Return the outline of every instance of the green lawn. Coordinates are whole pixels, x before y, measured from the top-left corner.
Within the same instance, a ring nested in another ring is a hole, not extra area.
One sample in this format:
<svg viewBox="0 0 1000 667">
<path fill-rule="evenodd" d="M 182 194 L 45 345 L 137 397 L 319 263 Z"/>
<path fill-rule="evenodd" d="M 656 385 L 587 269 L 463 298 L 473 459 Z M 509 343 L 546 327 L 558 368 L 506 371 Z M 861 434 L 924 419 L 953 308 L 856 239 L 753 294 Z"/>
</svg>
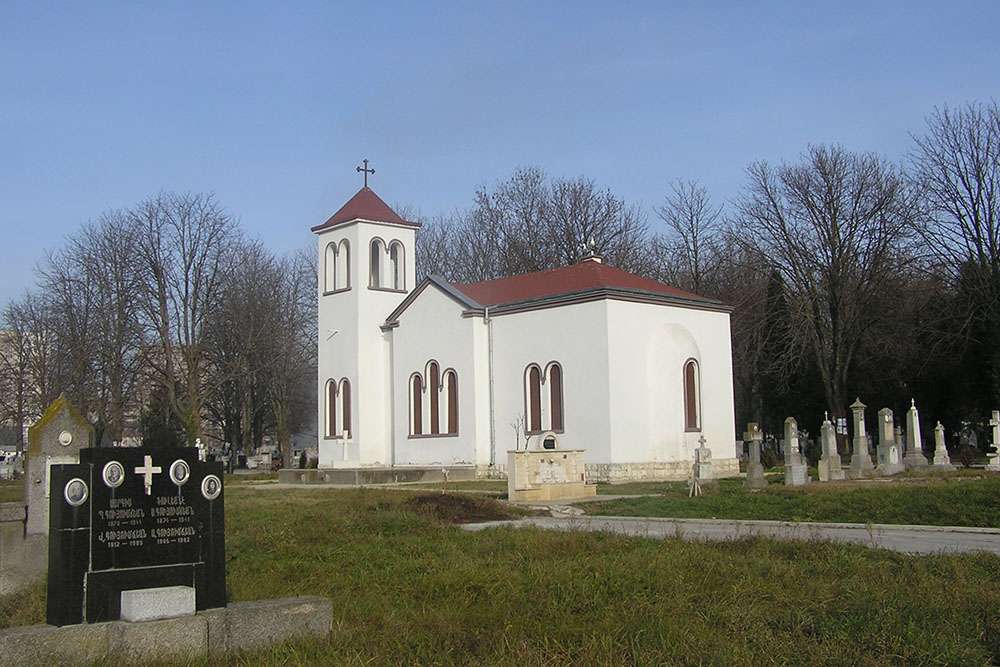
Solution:
<svg viewBox="0 0 1000 667">
<path fill-rule="evenodd" d="M 891 482 L 841 482 L 825 484 L 814 483 L 801 487 L 785 487 L 779 481 L 760 491 L 746 489 L 741 479 L 720 480 L 714 485 L 706 487 L 704 496 L 689 499 L 686 485 L 682 483 L 663 484 L 656 496 L 581 504 L 587 513 L 600 515 L 693 518 L 760 519 L 769 520 L 908 524 L 1000 527 L 1000 475 L 981 472 L 977 475 L 965 474 L 902 478 Z"/>
<path fill-rule="evenodd" d="M 988 664 L 1000 657 L 1000 557 L 988 555 L 918 557 L 826 543 L 785 543 L 760 539 L 718 544 L 658 541 L 588 533 L 553 533 L 505 528 L 469 534 L 451 524 L 455 519 L 509 516 L 506 506 L 482 497 L 378 490 L 264 489 L 240 484 L 227 488 L 227 583 L 231 601 L 311 594 L 333 598 L 334 630 L 329 640 L 302 641 L 243 656 L 210 659 L 211 665 L 330 664 L 522 664 L 526 665 L 715 664 Z M 38 586 L 25 593 L 0 599 L 0 626 L 42 621 L 44 589 Z"/>
</svg>

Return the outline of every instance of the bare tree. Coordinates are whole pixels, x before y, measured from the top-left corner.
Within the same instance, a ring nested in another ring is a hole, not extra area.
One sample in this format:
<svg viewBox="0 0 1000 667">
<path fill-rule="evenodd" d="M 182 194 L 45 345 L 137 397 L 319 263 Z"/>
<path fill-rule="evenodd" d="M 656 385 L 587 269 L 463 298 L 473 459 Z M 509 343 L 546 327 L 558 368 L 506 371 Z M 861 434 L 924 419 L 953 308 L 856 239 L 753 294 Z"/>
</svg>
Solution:
<svg viewBox="0 0 1000 667">
<path fill-rule="evenodd" d="M 225 279 L 234 264 L 234 250 L 238 237 L 234 219 L 219 206 L 210 194 L 162 194 L 142 202 L 130 212 L 130 220 L 140 238 L 139 255 L 146 277 L 142 302 L 144 321 L 153 345 L 147 348 L 146 361 L 167 393 L 167 401 L 175 415 L 184 425 L 189 443 L 203 436 L 202 414 L 210 389 L 205 361 L 207 321 L 220 296 Z"/>
<path fill-rule="evenodd" d="M 950 313 L 956 326 L 949 327 L 968 348 L 964 351 L 975 360 L 968 370 L 980 377 L 980 392 L 991 406 L 1000 401 L 1000 243 L 1000 111 L 995 101 L 988 104 L 975 103 L 953 110 L 946 106 L 937 109 L 926 119 L 927 129 L 924 135 L 913 137 L 916 145 L 910 156 L 914 177 L 923 193 L 926 210 L 917 227 L 928 251 L 934 272 L 947 279 L 956 295 Z"/>
<path fill-rule="evenodd" d="M 883 303 L 891 297 L 892 277 L 908 259 L 907 234 L 914 215 L 914 201 L 899 170 L 875 155 L 850 153 L 838 147 L 812 146 L 797 164 L 773 168 L 761 161 L 748 167 L 749 182 L 736 206 L 735 228 L 743 244 L 777 269 L 788 288 L 789 316 L 811 349 L 823 387 L 828 410 L 835 415 L 844 415 L 848 401 L 848 383 L 860 344 L 888 320 Z"/>
<path fill-rule="evenodd" d="M 666 236 L 658 240 L 673 275 L 672 284 L 698 294 L 702 294 L 711 271 L 717 260 L 717 249 L 722 231 L 721 220 L 722 206 L 713 206 L 707 189 L 694 182 L 678 180 L 670 185 L 671 191 L 665 198 L 663 203 L 654 209 L 667 228 Z"/>
</svg>

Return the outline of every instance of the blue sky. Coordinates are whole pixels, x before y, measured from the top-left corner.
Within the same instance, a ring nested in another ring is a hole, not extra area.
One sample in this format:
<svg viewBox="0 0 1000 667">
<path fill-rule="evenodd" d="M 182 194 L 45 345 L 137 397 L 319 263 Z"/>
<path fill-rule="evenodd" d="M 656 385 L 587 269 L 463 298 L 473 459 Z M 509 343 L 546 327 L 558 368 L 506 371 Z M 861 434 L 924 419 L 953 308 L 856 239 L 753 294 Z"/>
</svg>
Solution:
<svg viewBox="0 0 1000 667">
<path fill-rule="evenodd" d="M 35 263 L 87 220 L 163 191 L 212 192 L 249 233 L 282 253 L 311 243 L 310 227 L 325 220 L 362 185 L 355 168 L 366 157 L 378 171 L 369 183 L 389 204 L 409 204 L 428 216 L 470 206 L 476 188 L 504 178 L 520 165 L 538 165 L 554 176 L 584 175 L 648 210 L 653 229 L 659 224 L 652 212 L 676 178 L 699 180 L 720 204 L 738 195 L 749 162 L 793 160 L 811 143 L 834 143 L 901 161 L 934 106 L 998 98 L 1000 2 L 424 2 L 119 2 L 58 3 L 0 0 L 0 236 L 6 249 L 0 267 L 0 306 L 33 284 Z"/>
</svg>

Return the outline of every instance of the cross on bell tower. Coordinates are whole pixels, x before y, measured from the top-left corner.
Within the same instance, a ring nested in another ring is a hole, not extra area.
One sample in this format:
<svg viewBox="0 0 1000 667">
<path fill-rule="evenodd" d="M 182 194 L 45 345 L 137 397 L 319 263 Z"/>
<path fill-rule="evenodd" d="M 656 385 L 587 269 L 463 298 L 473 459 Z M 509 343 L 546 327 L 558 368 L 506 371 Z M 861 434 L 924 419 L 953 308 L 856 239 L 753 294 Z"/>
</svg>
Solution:
<svg viewBox="0 0 1000 667">
<path fill-rule="evenodd" d="M 364 169 L 360 166 L 356 167 L 356 171 L 360 173 L 363 172 L 364 174 L 364 187 L 367 188 L 367 177 L 369 173 L 374 175 L 375 171 L 374 168 L 368 169 L 368 163 L 369 163 L 368 159 L 363 159 Z"/>
</svg>

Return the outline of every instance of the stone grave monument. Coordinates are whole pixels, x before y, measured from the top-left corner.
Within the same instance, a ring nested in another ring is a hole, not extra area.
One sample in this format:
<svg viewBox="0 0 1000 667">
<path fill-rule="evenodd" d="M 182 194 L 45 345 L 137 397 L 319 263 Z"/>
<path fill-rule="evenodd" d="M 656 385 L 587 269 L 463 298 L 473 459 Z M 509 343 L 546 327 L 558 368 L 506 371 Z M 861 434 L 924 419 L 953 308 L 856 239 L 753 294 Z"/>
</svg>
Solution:
<svg viewBox="0 0 1000 667">
<path fill-rule="evenodd" d="M 574 499 L 596 496 L 596 485 L 586 484 L 584 450 L 562 449 L 557 434 L 550 431 L 533 437 L 526 450 L 508 450 L 508 501 L 532 501 Z"/>
<path fill-rule="evenodd" d="M 44 577 L 47 559 L 49 525 L 50 465 L 77 462 L 81 448 L 93 446 L 94 437 L 93 428 L 72 406 L 64 396 L 60 396 L 28 430 L 28 445 L 24 479 L 23 501 L 0 504 L 0 594 L 12 593 Z"/>
<path fill-rule="evenodd" d="M 935 428 L 935 449 L 932 468 L 937 471 L 952 471 L 957 470 L 955 466 L 951 464 L 949 455 L 945 441 L 945 429 L 939 420 Z"/>
<path fill-rule="evenodd" d="M 895 436 L 894 414 L 890 408 L 884 408 L 878 412 L 877 472 L 883 475 L 894 475 L 902 472 L 904 468 L 900 461 L 899 445 Z"/>
<path fill-rule="evenodd" d="M 843 480 L 845 476 L 837 446 L 835 427 L 826 414 L 821 429 L 821 458 L 817 465 L 820 482 Z"/>
<path fill-rule="evenodd" d="M 793 417 L 788 417 L 784 423 L 784 437 L 783 442 L 785 481 L 785 486 L 797 486 L 807 484 L 810 480 L 807 465 L 800 451 L 799 438 L 797 422 Z"/>
<path fill-rule="evenodd" d="M 710 449 L 706 445 L 706 440 L 703 434 L 699 438 L 699 447 L 695 449 L 695 460 L 693 469 L 695 477 L 701 485 L 711 484 L 715 482 L 712 463 L 712 454 Z"/>
<path fill-rule="evenodd" d="M 918 412 L 915 406 L 915 401 L 911 398 L 911 407 L 908 411 L 906 417 L 906 450 L 903 462 L 907 470 L 928 467 L 928 462 L 922 450 L 922 442 L 921 438 Z"/>
<path fill-rule="evenodd" d="M 197 448 L 89 448 L 80 450 L 80 463 L 52 465 L 51 476 L 47 623 L 56 626 L 117 620 L 138 621 L 189 615 L 196 611 L 226 606 L 224 502 L 221 462 L 200 462 Z"/>
<path fill-rule="evenodd" d="M 995 471 L 1000 471 L 1000 411 L 993 411 L 989 424 L 992 428 L 992 443 L 987 447 L 988 462 L 986 466 L 986 470 Z"/>
<path fill-rule="evenodd" d="M 747 430 L 744 434 L 744 440 L 748 445 L 749 457 L 747 467 L 747 474 L 745 485 L 750 488 L 764 488 L 769 486 L 764 474 L 764 468 L 760 461 L 761 449 L 761 443 L 763 439 L 763 435 L 757 423 L 748 423 Z"/>
<path fill-rule="evenodd" d="M 854 430 L 853 449 L 850 468 L 847 473 L 848 478 L 858 478 L 871 476 L 874 472 L 874 468 L 869 450 L 868 437 L 866 431 L 864 415 L 865 406 L 858 397 L 851 406 Z"/>
</svg>

